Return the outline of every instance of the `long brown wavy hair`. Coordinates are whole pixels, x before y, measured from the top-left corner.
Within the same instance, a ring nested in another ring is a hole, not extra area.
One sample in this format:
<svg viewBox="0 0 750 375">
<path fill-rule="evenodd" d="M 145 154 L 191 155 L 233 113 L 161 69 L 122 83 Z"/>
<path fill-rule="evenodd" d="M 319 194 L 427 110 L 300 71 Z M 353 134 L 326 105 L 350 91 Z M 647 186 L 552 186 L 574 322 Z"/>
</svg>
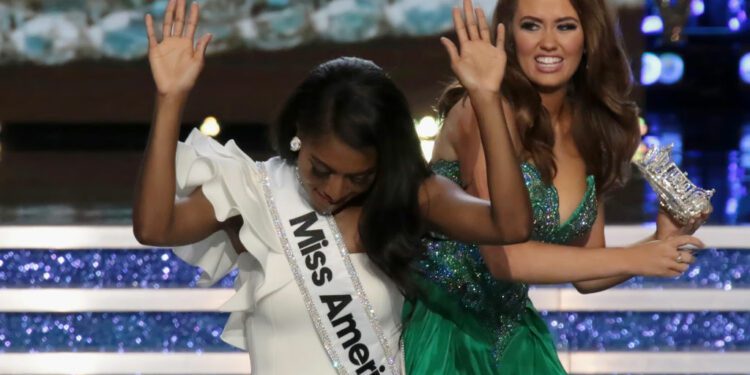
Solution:
<svg viewBox="0 0 750 375">
<path fill-rule="evenodd" d="M 629 163 L 639 143 L 638 106 L 628 98 L 632 87 L 632 74 L 623 48 L 621 36 L 603 0 L 569 0 L 577 12 L 581 21 L 585 40 L 585 53 L 577 70 L 569 82 L 567 95 L 573 110 L 573 121 L 572 132 L 577 148 L 586 164 L 587 173 L 595 176 L 597 191 L 600 195 L 622 186 L 629 176 L 630 168 Z M 494 10 L 493 25 L 503 22 L 506 30 L 505 49 L 508 57 L 505 76 L 500 91 L 513 110 L 513 117 L 518 128 L 524 151 L 524 159 L 531 159 L 540 171 L 545 182 L 550 185 L 557 171 L 555 159 L 553 154 L 554 134 L 549 114 L 542 104 L 541 98 L 536 88 L 523 72 L 519 64 L 514 44 L 513 20 L 519 0 L 500 0 Z M 456 103 L 466 97 L 466 92 L 456 81 L 445 88 L 436 108 L 443 119 Z"/>
</svg>

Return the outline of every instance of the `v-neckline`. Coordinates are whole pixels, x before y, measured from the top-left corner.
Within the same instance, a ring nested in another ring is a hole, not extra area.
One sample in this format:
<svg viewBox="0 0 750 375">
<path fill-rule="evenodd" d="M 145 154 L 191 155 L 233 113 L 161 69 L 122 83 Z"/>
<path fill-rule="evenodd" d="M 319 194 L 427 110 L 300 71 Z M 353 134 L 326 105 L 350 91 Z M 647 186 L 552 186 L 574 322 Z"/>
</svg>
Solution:
<svg viewBox="0 0 750 375">
<path fill-rule="evenodd" d="M 594 184 L 594 175 L 586 175 L 586 188 L 578 204 L 571 214 L 566 219 L 563 223 L 560 213 L 560 201 L 558 189 L 553 183 L 544 186 L 551 190 L 554 195 L 555 213 L 557 225 L 558 228 L 563 228 L 571 224 L 581 214 L 586 202 L 590 197 Z M 529 162 L 523 162 L 523 164 L 528 165 L 539 180 L 543 180 L 541 174 L 536 166 Z"/>
</svg>

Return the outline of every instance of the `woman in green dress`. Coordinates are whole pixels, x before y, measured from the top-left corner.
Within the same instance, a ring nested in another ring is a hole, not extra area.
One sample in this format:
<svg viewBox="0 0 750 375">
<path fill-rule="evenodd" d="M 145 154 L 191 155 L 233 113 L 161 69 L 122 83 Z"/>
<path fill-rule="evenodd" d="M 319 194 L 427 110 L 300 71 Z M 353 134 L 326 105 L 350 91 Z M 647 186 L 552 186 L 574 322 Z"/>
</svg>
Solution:
<svg viewBox="0 0 750 375">
<path fill-rule="evenodd" d="M 434 374 L 565 374 L 548 329 L 528 298 L 528 285 L 572 282 L 582 294 L 607 289 L 637 275 L 673 277 L 683 273 L 694 260 L 692 253 L 678 250 L 683 244 L 700 242 L 687 234 L 693 233 L 709 213 L 680 228 L 664 212 L 659 214 L 655 235 L 631 247 L 605 249 L 603 195 L 623 184 L 639 139 L 636 104 L 628 100 L 631 74 L 613 23 L 602 0 L 500 0 L 494 13 L 494 24 L 507 30 L 503 45 L 507 58 L 503 80 L 498 85 L 503 115 L 517 152 L 532 205 L 534 226 L 530 242 L 491 248 L 450 240 L 437 233 L 427 241 L 428 257 L 419 264 L 421 292 L 420 300 L 404 308 L 406 371 L 409 375 Z M 475 196 L 487 198 L 487 167 L 471 99 L 458 83 L 448 87 L 438 106 L 444 122 L 433 153 L 433 171 L 457 182 Z M 464 0 L 464 21 L 459 10 L 454 9 L 454 20 L 462 49 L 466 38 L 461 34 L 480 35 L 490 29 L 480 8 L 474 11 L 470 0 Z"/>
</svg>

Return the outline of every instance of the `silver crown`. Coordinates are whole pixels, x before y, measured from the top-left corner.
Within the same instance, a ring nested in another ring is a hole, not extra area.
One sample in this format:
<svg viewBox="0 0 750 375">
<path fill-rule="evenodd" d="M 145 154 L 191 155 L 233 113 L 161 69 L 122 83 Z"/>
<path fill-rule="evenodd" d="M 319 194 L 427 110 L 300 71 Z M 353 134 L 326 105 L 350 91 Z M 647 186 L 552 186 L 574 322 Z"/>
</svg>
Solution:
<svg viewBox="0 0 750 375">
<path fill-rule="evenodd" d="M 679 169 L 671 158 L 672 145 L 664 147 L 656 146 L 649 148 L 644 157 L 635 163 L 658 196 L 660 205 L 676 220 L 683 225 L 687 224 L 690 219 L 695 218 L 711 210 L 710 199 L 716 191 L 712 190 L 705 190 L 692 183 L 684 172 Z"/>
</svg>

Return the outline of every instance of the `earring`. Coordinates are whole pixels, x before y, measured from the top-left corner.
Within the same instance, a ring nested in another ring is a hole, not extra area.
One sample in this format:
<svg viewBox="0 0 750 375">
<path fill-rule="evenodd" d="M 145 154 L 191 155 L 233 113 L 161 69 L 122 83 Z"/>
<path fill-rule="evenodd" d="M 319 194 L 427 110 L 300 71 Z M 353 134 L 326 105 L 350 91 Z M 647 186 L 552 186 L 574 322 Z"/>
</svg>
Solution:
<svg viewBox="0 0 750 375">
<path fill-rule="evenodd" d="M 301 146 L 301 141 L 299 137 L 295 136 L 291 139 L 290 144 L 290 150 L 294 152 L 296 152 L 300 150 Z"/>
</svg>

